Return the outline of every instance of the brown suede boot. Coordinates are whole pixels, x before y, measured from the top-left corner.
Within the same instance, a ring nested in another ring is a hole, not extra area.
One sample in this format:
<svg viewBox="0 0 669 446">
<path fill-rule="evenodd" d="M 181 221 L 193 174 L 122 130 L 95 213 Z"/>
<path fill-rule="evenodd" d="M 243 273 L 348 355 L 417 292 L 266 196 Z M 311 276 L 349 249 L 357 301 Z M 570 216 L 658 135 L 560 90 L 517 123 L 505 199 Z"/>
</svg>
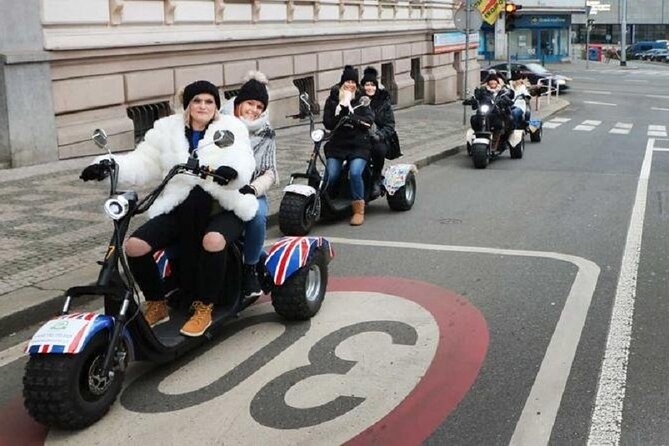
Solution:
<svg viewBox="0 0 669 446">
<path fill-rule="evenodd" d="M 362 225 L 364 221 L 364 216 L 365 200 L 356 200 L 352 202 L 353 215 L 350 221 L 350 225 L 357 226 Z"/>
</svg>

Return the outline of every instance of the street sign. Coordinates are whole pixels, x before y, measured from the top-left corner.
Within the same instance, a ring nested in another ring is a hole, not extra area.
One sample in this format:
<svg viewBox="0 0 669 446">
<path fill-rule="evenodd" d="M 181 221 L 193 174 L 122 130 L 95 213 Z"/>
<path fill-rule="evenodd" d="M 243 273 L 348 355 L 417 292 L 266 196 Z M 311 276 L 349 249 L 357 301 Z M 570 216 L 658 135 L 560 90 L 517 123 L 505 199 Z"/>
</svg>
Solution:
<svg viewBox="0 0 669 446">
<path fill-rule="evenodd" d="M 457 30 L 467 33 L 472 33 L 477 32 L 480 30 L 483 20 L 480 11 L 476 8 L 470 6 L 469 16 L 469 30 L 467 30 L 466 16 L 467 14 L 466 7 L 464 4 L 455 12 L 454 19 L 454 23 Z"/>
</svg>

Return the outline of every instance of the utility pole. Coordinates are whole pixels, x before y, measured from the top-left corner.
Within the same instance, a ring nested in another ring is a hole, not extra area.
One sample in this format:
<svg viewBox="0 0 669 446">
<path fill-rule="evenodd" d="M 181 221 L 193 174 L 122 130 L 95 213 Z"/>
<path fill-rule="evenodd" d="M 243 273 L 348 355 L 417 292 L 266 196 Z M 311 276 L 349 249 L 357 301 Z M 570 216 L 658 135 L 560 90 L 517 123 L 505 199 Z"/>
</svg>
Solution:
<svg viewBox="0 0 669 446">
<path fill-rule="evenodd" d="M 627 14 L 627 0 L 621 0 L 621 49 L 620 66 L 627 66 L 626 59 L 626 49 L 627 31 L 626 26 L 627 28 L 627 22 L 626 18 Z"/>
<path fill-rule="evenodd" d="M 463 53 L 465 58 L 464 63 L 464 78 L 463 95 L 467 100 L 468 98 L 469 56 L 469 41 L 471 29 L 470 30 L 471 16 L 471 4 L 470 0 L 466 0 L 465 3 L 466 10 L 465 17 L 465 49 Z M 463 125 L 467 125 L 467 106 L 463 106 Z"/>
<path fill-rule="evenodd" d="M 590 36 L 590 32 L 592 24 L 590 17 L 591 6 L 586 6 L 586 46 L 585 50 L 586 66 L 586 70 L 589 69 L 589 50 Z"/>
</svg>

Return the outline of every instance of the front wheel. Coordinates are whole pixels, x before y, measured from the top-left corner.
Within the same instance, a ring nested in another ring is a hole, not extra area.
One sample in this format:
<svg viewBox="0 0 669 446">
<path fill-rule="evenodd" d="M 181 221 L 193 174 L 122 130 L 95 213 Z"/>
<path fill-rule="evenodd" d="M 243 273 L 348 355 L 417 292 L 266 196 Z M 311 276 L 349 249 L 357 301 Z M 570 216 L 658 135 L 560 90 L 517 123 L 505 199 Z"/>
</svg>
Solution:
<svg viewBox="0 0 669 446">
<path fill-rule="evenodd" d="M 486 168 L 489 162 L 488 145 L 484 144 L 474 144 L 472 147 L 472 158 L 475 168 L 480 169 Z"/>
<path fill-rule="evenodd" d="M 316 249 L 311 253 L 306 265 L 289 277 L 283 285 L 276 287 L 272 293 L 272 304 L 277 314 L 289 320 L 306 320 L 318 313 L 324 299 L 328 280 L 327 262 L 322 249 Z"/>
<path fill-rule="evenodd" d="M 525 141 L 524 138 L 514 147 L 510 147 L 510 157 L 513 159 L 520 159 L 523 157 Z"/>
<path fill-rule="evenodd" d="M 415 201 L 416 193 L 416 180 L 414 172 L 409 172 L 402 187 L 397 190 L 393 195 L 387 195 L 387 201 L 390 209 L 397 211 L 406 211 L 411 209 Z"/>
<path fill-rule="evenodd" d="M 101 371 L 109 340 L 109 335 L 105 330 L 96 334 L 79 354 L 32 354 L 26 366 L 23 381 L 24 404 L 29 414 L 37 421 L 47 426 L 70 430 L 83 428 L 92 425 L 108 412 L 121 390 L 124 374 L 122 370 L 115 370 L 113 378 L 102 376 Z"/>
<path fill-rule="evenodd" d="M 318 216 L 319 210 L 317 209 L 320 202 L 315 195 L 306 196 L 293 193 L 286 193 L 283 198 L 280 205 L 278 220 L 280 229 L 283 234 L 291 236 L 302 236 L 308 234 L 312 228 Z"/>
</svg>

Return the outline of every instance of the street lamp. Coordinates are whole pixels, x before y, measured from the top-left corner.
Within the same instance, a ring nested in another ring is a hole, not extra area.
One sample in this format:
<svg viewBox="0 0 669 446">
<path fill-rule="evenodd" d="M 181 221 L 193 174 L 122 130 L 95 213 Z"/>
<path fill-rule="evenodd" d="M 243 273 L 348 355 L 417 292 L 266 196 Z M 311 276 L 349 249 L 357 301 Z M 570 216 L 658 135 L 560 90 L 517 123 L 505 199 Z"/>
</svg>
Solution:
<svg viewBox="0 0 669 446">
<path fill-rule="evenodd" d="M 589 69 L 589 50 L 590 36 L 590 32 L 595 21 L 594 19 L 589 18 L 590 10 L 591 6 L 587 6 L 586 9 L 586 47 L 585 51 L 586 61 L 586 69 Z"/>
<path fill-rule="evenodd" d="M 627 0 L 621 0 L 621 49 L 620 66 L 627 66 L 626 59 L 626 37 L 627 31 L 626 33 L 627 22 L 626 18 L 627 12 Z"/>
</svg>

